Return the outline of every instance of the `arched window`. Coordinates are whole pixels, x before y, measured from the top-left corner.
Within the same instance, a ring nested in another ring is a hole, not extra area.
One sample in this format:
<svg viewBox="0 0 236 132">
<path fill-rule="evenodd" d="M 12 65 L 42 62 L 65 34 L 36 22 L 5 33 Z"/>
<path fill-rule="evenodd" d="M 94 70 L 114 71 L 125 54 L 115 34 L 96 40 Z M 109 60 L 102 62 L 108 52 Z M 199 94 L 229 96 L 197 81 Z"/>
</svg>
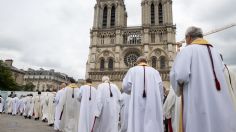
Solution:
<svg viewBox="0 0 236 132">
<path fill-rule="evenodd" d="M 104 58 L 101 58 L 100 61 L 100 69 L 101 71 L 105 69 L 105 62 Z"/>
<path fill-rule="evenodd" d="M 161 56 L 160 59 L 160 69 L 162 69 L 166 68 L 166 58 L 163 56 Z"/>
<path fill-rule="evenodd" d="M 113 59 L 111 57 L 108 61 L 108 68 L 109 70 L 113 70 Z"/>
<path fill-rule="evenodd" d="M 108 14 L 107 6 L 105 6 L 103 12 L 103 20 L 102 25 L 104 28 L 107 27 L 107 12 Z"/>
<path fill-rule="evenodd" d="M 158 6 L 158 9 L 159 13 L 158 11 L 159 15 L 159 24 L 163 24 L 163 10 L 161 2 Z"/>
<path fill-rule="evenodd" d="M 152 67 L 155 68 L 157 67 L 157 59 L 154 55 L 151 60 Z"/>
<path fill-rule="evenodd" d="M 155 23 L 155 7 L 153 3 L 151 5 L 151 24 L 154 25 Z"/>
<path fill-rule="evenodd" d="M 111 27 L 114 27 L 115 25 L 115 21 L 116 11 L 115 6 L 112 6 L 111 13 Z"/>
</svg>

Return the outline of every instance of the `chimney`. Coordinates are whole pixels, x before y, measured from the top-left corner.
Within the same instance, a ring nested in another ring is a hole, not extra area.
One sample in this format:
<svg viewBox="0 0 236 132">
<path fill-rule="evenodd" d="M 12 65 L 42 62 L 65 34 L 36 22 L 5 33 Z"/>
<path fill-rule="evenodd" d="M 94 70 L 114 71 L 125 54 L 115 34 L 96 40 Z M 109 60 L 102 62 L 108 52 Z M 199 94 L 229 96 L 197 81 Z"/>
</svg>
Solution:
<svg viewBox="0 0 236 132">
<path fill-rule="evenodd" d="M 7 59 L 9 60 L 5 60 L 5 62 L 7 65 L 7 66 L 11 67 L 13 63 L 13 60 L 11 59 Z"/>
</svg>

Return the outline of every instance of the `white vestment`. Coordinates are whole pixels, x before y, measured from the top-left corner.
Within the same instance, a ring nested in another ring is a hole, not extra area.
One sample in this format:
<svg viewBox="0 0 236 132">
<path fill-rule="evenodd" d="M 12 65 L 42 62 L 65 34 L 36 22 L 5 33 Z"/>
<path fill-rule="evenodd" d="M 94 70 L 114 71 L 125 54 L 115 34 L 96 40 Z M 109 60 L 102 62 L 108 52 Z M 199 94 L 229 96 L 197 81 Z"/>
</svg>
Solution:
<svg viewBox="0 0 236 132">
<path fill-rule="evenodd" d="M 122 93 L 121 98 L 121 106 L 120 117 L 120 121 L 121 127 L 119 131 L 120 132 L 127 132 L 128 126 L 128 117 L 129 109 L 130 95 L 126 94 L 127 93 Z"/>
<path fill-rule="evenodd" d="M 48 124 L 54 124 L 55 110 L 56 105 L 55 104 L 55 93 L 52 92 L 48 94 L 48 102 L 49 100 L 48 107 Z"/>
<path fill-rule="evenodd" d="M 22 114 L 23 114 L 24 106 L 24 101 L 23 103 L 24 98 L 22 96 L 19 101 L 19 113 Z"/>
<path fill-rule="evenodd" d="M 25 102 L 26 100 L 26 107 L 24 112 L 24 116 L 31 117 L 32 117 L 33 113 L 33 108 L 34 104 L 33 101 L 32 96 L 27 96 Z"/>
<path fill-rule="evenodd" d="M 116 85 L 111 83 L 103 83 L 99 85 L 98 86 L 97 90 L 96 101 L 95 116 L 98 117 L 96 121 L 96 126 L 95 124 L 94 132 L 118 132 L 119 115 L 120 111 L 120 103 L 121 95 L 120 91 Z M 111 96 L 112 94 L 112 98 Z"/>
<path fill-rule="evenodd" d="M 12 113 L 13 109 L 12 106 L 13 108 L 12 101 L 13 99 L 10 97 L 8 97 L 6 103 L 7 101 L 7 110 L 8 108 L 7 112 L 9 113 Z"/>
<path fill-rule="evenodd" d="M 49 103 L 48 99 L 48 95 L 49 93 L 48 92 L 43 95 L 42 105 L 41 103 L 42 107 L 42 120 L 43 120 L 47 119 L 48 121 L 48 110 L 49 112 L 48 107 L 48 103 Z"/>
<path fill-rule="evenodd" d="M 42 102 L 41 104 L 42 100 L 42 95 L 36 95 L 36 97 L 35 95 L 33 99 L 34 105 L 34 118 L 41 118 L 42 114 L 42 104 L 41 106 Z"/>
<path fill-rule="evenodd" d="M 16 115 L 18 113 L 19 99 L 18 97 L 14 97 L 12 100 L 12 107 L 13 105 L 12 110 L 13 108 L 12 112 L 12 115 Z"/>
<path fill-rule="evenodd" d="M 212 55 L 214 67 L 216 75 L 222 89 L 219 92 L 216 88 L 213 71 L 212 65 L 207 47 L 208 46 L 203 45 L 191 44 L 180 51 L 177 56 L 175 60 L 174 64 L 170 73 L 170 78 L 172 86 L 178 96 L 182 94 L 182 89 L 179 85 L 184 83 L 183 90 L 184 105 L 183 114 L 183 122 L 184 132 L 236 132 L 236 112 L 233 108 L 233 103 L 230 97 L 226 81 L 223 72 L 224 66 L 221 59 L 219 54 L 214 48 L 210 48 Z"/>
<path fill-rule="evenodd" d="M 123 80 L 123 91 L 128 94 L 132 93 L 131 94 L 129 108 L 128 127 L 128 131 L 126 132 L 162 132 L 164 131 L 163 124 L 163 112 L 162 107 L 163 97 L 163 87 L 161 78 L 159 72 L 153 68 L 148 66 L 145 66 L 145 87 L 144 84 L 144 67 L 142 66 L 135 66 L 128 71 L 124 79 Z M 146 93 L 146 97 L 143 97 L 144 90 L 145 88 Z"/>
<path fill-rule="evenodd" d="M 173 132 L 178 132 L 179 128 L 179 124 L 180 110 L 181 110 L 180 107 L 181 100 L 180 100 L 181 98 L 176 95 L 173 89 L 174 88 L 170 88 L 170 90 L 166 100 L 164 104 L 163 109 L 164 115 L 166 119 L 171 119 L 172 126 Z"/>
<path fill-rule="evenodd" d="M 227 84 L 231 97 L 233 101 L 235 110 L 236 110 L 236 76 L 235 72 L 228 67 L 225 66 L 224 71 L 225 76 Z"/>
<path fill-rule="evenodd" d="M 95 105 L 96 97 L 96 89 L 93 87 L 89 85 L 85 85 L 80 87 L 79 92 L 78 98 L 81 103 L 80 106 L 80 112 L 79 121 L 78 132 L 91 132 L 95 116 L 94 114 L 94 110 L 96 103 Z"/>
<path fill-rule="evenodd" d="M 60 129 L 65 132 L 78 132 L 79 115 L 80 109 L 80 104 L 77 98 L 79 93 L 79 88 L 72 88 L 68 86 L 68 87 L 65 88 L 64 93 L 61 98 L 59 102 L 59 106 L 58 106 L 60 113 L 63 112 L 60 124 Z"/>
<path fill-rule="evenodd" d="M 54 126 L 54 130 L 60 130 L 60 118 L 61 112 L 58 110 L 60 110 L 59 107 L 59 103 L 60 99 L 64 93 L 64 88 L 60 90 L 59 90 L 56 95 L 55 100 L 56 107 L 55 110 L 55 119 Z"/>
<path fill-rule="evenodd" d="M 0 113 L 4 112 L 3 111 L 3 108 L 4 100 L 1 96 L 0 99 Z"/>
</svg>

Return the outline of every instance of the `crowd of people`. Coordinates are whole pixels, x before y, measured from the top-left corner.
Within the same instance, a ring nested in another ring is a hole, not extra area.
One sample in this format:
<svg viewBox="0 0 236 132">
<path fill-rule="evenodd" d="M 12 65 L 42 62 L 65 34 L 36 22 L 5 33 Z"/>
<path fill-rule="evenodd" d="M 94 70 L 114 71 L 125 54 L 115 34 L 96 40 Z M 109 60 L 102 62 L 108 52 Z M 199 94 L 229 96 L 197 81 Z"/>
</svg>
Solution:
<svg viewBox="0 0 236 132">
<path fill-rule="evenodd" d="M 51 92 L 47 92 L 42 96 L 40 91 L 34 97 L 31 93 L 26 96 L 21 96 L 19 100 L 16 95 L 12 95 L 7 98 L 6 102 L 5 112 L 14 116 L 18 114 L 30 119 L 41 120 L 48 123 L 49 126 L 54 126 L 54 130 L 66 132 L 165 132 L 236 132 L 236 101 L 235 76 L 228 69 L 219 53 L 214 49 L 213 45 L 209 44 L 203 37 L 202 29 L 196 27 L 189 27 L 186 32 L 186 40 L 187 46 L 180 50 L 176 58 L 170 73 L 170 77 L 171 87 L 167 89 L 163 87 L 163 83 L 159 72 L 155 69 L 149 66 L 146 57 L 141 56 L 137 59 L 136 66 L 129 69 L 123 80 L 121 91 L 118 86 L 110 81 L 109 77 L 104 76 L 101 83 L 95 88 L 91 79 L 86 79 L 86 84 L 79 88 L 72 79 L 69 85 L 62 84 L 60 89 L 57 93 Z M 3 100 L 0 96 L 0 112 L 3 112 Z"/>
</svg>

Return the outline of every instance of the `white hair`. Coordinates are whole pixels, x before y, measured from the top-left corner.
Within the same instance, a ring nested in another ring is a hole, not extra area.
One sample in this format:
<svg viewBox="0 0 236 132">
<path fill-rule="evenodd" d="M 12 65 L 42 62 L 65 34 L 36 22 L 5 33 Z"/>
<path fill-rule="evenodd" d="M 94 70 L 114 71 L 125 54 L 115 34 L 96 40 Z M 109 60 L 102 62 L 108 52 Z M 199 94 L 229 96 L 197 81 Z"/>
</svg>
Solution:
<svg viewBox="0 0 236 132">
<path fill-rule="evenodd" d="M 136 64 L 143 63 L 141 62 L 147 63 L 147 60 L 145 56 L 141 56 L 137 59 Z"/>
<path fill-rule="evenodd" d="M 203 32 L 201 28 L 193 26 L 189 27 L 188 27 L 186 31 L 185 36 L 190 36 L 192 39 L 201 38 L 203 37 Z"/>
<path fill-rule="evenodd" d="M 110 80 L 108 76 L 103 76 L 102 78 L 102 82 L 110 82 Z"/>
</svg>

